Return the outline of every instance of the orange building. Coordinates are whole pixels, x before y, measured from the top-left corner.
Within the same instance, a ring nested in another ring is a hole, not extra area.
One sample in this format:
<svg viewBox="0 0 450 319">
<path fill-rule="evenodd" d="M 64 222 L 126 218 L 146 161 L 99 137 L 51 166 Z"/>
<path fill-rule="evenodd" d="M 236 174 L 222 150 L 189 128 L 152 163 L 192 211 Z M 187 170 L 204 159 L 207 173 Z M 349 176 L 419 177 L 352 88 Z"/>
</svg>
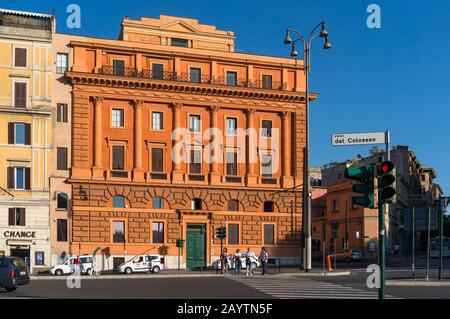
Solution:
<svg viewBox="0 0 450 319">
<path fill-rule="evenodd" d="M 340 183 L 327 186 L 326 199 L 326 213 L 313 215 L 313 221 L 312 219 L 313 229 L 317 230 L 317 239 L 322 238 L 318 233 L 322 231 L 323 227 L 326 227 L 326 250 L 333 251 L 336 244 L 336 252 L 342 252 L 349 249 L 357 248 L 361 249 L 365 258 L 377 256 L 378 239 L 377 235 L 378 229 L 378 209 L 370 209 L 352 205 L 352 196 L 360 195 L 352 192 L 353 181 L 345 181 Z M 337 222 L 339 226 L 337 233 L 336 241 L 333 240 L 331 224 Z M 370 250 L 375 249 L 375 251 Z"/>
<path fill-rule="evenodd" d="M 182 267 L 193 268 L 210 265 L 220 255 L 220 242 L 215 236 L 215 229 L 223 225 L 227 228 L 226 247 L 231 251 L 249 247 L 258 253 L 262 246 L 268 247 L 270 255 L 283 257 L 283 263 L 299 263 L 302 200 L 295 211 L 292 197 L 284 193 L 273 194 L 281 189 L 302 184 L 303 154 L 305 143 L 305 89 L 303 61 L 238 53 L 234 52 L 234 33 L 227 31 L 219 31 L 213 26 L 199 24 L 197 20 L 161 15 L 159 19 L 123 20 L 119 40 L 86 38 L 82 41 L 72 40 L 69 45 L 73 51 L 73 67 L 65 74 L 73 86 L 72 141 L 72 162 L 70 180 L 73 195 L 71 253 L 90 253 L 100 247 L 102 269 L 109 269 L 124 259 L 143 253 L 158 253 L 167 248 L 168 253 L 164 260 L 166 268 L 176 268 L 178 259 L 177 238 L 184 239 L 185 244 L 181 252 Z M 209 128 L 218 128 L 219 134 L 208 135 Z M 239 131 L 255 132 L 242 138 Z M 183 135 L 172 134 L 182 129 Z"/>
</svg>

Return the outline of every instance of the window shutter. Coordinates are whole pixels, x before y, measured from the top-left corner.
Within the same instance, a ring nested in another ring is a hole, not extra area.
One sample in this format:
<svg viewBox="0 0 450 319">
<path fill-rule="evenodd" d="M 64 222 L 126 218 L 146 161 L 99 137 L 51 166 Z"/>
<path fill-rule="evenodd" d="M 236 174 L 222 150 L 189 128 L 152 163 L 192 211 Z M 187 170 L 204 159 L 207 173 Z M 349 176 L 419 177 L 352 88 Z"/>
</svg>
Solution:
<svg viewBox="0 0 450 319">
<path fill-rule="evenodd" d="M 15 188 L 14 171 L 14 167 L 8 167 L 7 170 L 7 185 L 8 189 L 13 189 Z"/>
<path fill-rule="evenodd" d="M 8 222 L 9 220 L 8 225 L 11 226 L 16 226 L 14 225 L 15 223 L 14 208 L 9 208 L 8 211 Z"/>
<path fill-rule="evenodd" d="M 26 190 L 30 190 L 31 189 L 30 184 L 30 168 L 28 167 L 26 168 L 25 169 L 25 188 Z"/>
<path fill-rule="evenodd" d="M 25 125 L 25 145 L 31 145 L 31 124 L 27 123 Z"/>
<path fill-rule="evenodd" d="M 162 149 L 158 148 L 152 148 L 152 172 L 163 172 L 163 153 Z"/>
<path fill-rule="evenodd" d="M 14 144 L 15 140 L 14 131 L 14 123 L 10 122 L 9 124 L 8 122 L 8 144 Z"/>
<path fill-rule="evenodd" d="M 113 169 L 122 170 L 124 169 L 124 148 L 121 146 L 113 146 Z"/>
<path fill-rule="evenodd" d="M 25 208 L 19 208 L 19 226 L 25 226 Z"/>
<path fill-rule="evenodd" d="M 27 50 L 23 48 L 15 48 L 15 66 L 18 67 L 26 67 L 26 54 Z"/>
<path fill-rule="evenodd" d="M 26 83 L 24 83 L 16 82 L 14 87 L 15 87 L 14 93 L 15 95 L 15 105 L 13 106 L 20 108 L 25 108 L 26 106 Z"/>
<path fill-rule="evenodd" d="M 68 106 L 67 104 L 63 104 L 63 120 L 66 124 L 68 121 Z"/>
<path fill-rule="evenodd" d="M 57 104 L 57 122 L 61 122 L 61 109 L 63 105 L 61 104 Z"/>
</svg>

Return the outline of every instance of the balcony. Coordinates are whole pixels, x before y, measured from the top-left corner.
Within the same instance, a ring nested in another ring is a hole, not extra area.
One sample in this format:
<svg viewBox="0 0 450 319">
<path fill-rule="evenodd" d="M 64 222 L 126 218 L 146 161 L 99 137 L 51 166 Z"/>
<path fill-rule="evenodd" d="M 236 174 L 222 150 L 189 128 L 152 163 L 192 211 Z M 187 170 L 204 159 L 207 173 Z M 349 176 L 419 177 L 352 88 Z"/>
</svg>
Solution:
<svg viewBox="0 0 450 319">
<path fill-rule="evenodd" d="M 191 79 L 190 78 L 188 73 L 180 73 L 168 71 L 156 72 L 146 69 L 139 71 L 135 68 L 115 68 L 109 65 L 104 65 L 98 70 L 98 74 L 104 75 L 115 76 L 128 77 L 159 80 L 177 82 L 181 82 L 197 84 L 202 84 L 233 87 L 252 88 L 275 91 L 282 91 L 287 90 L 287 84 L 282 82 L 253 80 L 238 79 L 233 83 L 227 83 L 226 77 L 217 77 L 205 75 Z"/>
</svg>

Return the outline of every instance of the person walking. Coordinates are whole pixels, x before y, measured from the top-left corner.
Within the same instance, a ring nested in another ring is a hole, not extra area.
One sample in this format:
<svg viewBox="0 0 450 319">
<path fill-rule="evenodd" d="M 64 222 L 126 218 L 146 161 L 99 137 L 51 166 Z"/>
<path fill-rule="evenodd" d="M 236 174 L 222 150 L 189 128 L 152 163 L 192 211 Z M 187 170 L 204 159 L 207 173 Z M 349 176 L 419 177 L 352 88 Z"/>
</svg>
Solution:
<svg viewBox="0 0 450 319">
<path fill-rule="evenodd" d="M 235 271 L 235 275 L 240 276 L 241 264 L 241 258 L 242 256 L 240 252 L 240 249 L 237 249 L 235 254 L 234 257 Z"/>
<path fill-rule="evenodd" d="M 224 247 L 220 257 L 221 265 L 221 270 L 222 274 L 228 274 L 228 256 L 227 249 L 228 248 Z"/>
<path fill-rule="evenodd" d="M 265 247 L 262 247 L 262 249 L 259 258 L 261 262 L 262 270 L 262 275 L 267 275 L 267 269 L 268 255 L 267 251 Z"/>
<path fill-rule="evenodd" d="M 249 248 L 248 247 L 245 258 L 246 270 L 246 276 L 253 275 L 253 272 L 252 261 L 255 255 L 255 253 Z"/>
</svg>

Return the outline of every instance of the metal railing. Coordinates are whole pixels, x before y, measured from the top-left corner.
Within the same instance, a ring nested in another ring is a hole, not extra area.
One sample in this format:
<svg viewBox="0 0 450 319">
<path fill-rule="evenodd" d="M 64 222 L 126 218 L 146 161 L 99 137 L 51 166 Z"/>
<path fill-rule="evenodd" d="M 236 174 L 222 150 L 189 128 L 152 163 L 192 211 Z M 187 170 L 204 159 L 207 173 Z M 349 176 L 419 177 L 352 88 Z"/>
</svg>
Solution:
<svg viewBox="0 0 450 319">
<path fill-rule="evenodd" d="M 146 69 L 139 71 L 135 68 L 128 68 L 116 67 L 108 65 L 104 65 L 99 69 L 98 73 L 104 75 L 120 76 L 169 81 L 216 85 L 237 87 L 254 88 L 269 90 L 287 90 L 287 84 L 283 82 L 237 79 L 232 82 L 228 81 L 226 77 L 220 76 L 216 77 L 208 75 L 194 76 L 191 79 L 189 73 L 180 73 L 169 71 L 157 71 Z"/>
</svg>

